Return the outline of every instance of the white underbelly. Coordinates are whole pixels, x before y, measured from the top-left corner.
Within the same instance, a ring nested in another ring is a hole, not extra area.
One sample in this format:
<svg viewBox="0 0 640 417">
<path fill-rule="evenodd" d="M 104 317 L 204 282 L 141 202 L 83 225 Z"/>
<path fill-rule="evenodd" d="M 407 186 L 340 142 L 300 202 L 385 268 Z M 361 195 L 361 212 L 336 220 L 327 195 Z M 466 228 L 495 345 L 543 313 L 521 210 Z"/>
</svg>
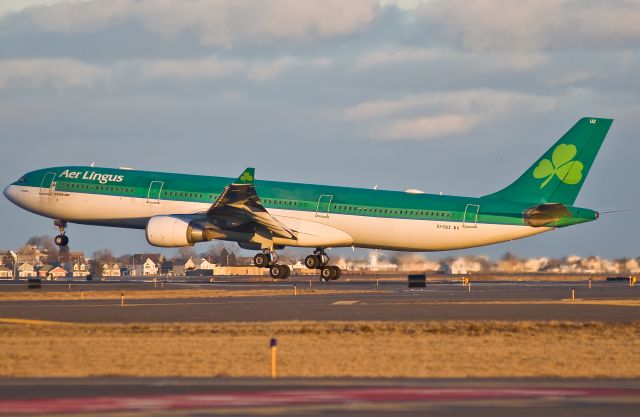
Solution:
<svg viewBox="0 0 640 417">
<path fill-rule="evenodd" d="M 464 226 L 459 222 L 455 222 L 409 219 L 401 219 L 333 214 L 328 217 L 317 217 L 314 212 L 307 212 L 280 210 L 269 210 L 285 225 L 293 224 L 295 219 L 301 219 L 321 223 L 341 230 L 353 237 L 353 246 L 395 250 L 424 251 L 437 251 L 459 249 L 492 244 L 522 238 L 551 230 L 551 228 L 535 228 L 527 226 L 490 224 L 478 224 L 471 227 Z"/>
<path fill-rule="evenodd" d="M 344 232 L 352 238 L 349 245 L 394 250 L 423 251 L 435 251 L 459 249 L 485 245 L 517 239 L 545 232 L 552 228 L 537 228 L 521 225 L 478 224 L 472 227 L 463 226 L 461 222 L 455 222 L 409 219 L 400 219 L 338 214 L 331 213 L 328 217 L 320 217 L 314 212 L 274 209 L 269 209 L 270 213 L 288 227 L 295 229 L 301 220 L 326 225 Z M 190 214 L 206 211 L 212 204 L 163 200 L 159 202 L 150 202 L 146 199 L 121 196 L 113 196 L 67 192 L 56 192 L 51 195 L 41 195 L 38 188 L 25 187 L 20 190 L 22 206 L 35 213 L 52 218 L 57 218 L 79 223 L 111 225 L 125 227 L 144 227 L 147 219 L 155 215 Z M 299 243 L 292 242 L 291 246 L 304 246 Z M 320 246 L 317 241 L 313 246 Z"/>
</svg>

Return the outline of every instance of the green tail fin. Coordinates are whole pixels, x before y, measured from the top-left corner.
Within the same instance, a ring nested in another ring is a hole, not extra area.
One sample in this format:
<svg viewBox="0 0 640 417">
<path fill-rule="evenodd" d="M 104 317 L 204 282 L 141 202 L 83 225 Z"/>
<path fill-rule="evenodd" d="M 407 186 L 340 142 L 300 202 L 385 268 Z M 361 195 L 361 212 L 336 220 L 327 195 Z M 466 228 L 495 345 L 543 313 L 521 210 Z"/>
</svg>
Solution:
<svg viewBox="0 0 640 417">
<path fill-rule="evenodd" d="M 247 167 L 234 183 L 235 184 L 253 184 L 254 182 L 255 172 L 255 168 L 251 167 Z"/>
<path fill-rule="evenodd" d="M 555 144 L 519 178 L 506 188 L 484 197 L 514 201 L 538 203 L 561 203 L 567 205 L 573 205 L 596 156 L 613 121 L 612 119 L 592 118 L 582 118 Z"/>
</svg>

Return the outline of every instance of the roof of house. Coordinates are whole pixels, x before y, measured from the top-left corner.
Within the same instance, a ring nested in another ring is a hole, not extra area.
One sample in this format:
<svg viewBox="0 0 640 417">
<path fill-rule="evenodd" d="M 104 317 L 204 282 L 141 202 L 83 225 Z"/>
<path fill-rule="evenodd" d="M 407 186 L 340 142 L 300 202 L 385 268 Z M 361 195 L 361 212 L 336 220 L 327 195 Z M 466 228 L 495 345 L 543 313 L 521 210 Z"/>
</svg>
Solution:
<svg viewBox="0 0 640 417">
<path fill-rule="evenodd" d="M 136 263 L 140 264 L 144 263 L 148 258 L 152 261 L 157 264 L 163 261 L 164 260 L 164 256 L 162 254 L 158 253 L 155 253 L 151 254 L 136 254 L 132 255 L 130 263 Z"/>
<path fill-rule="evenodd" d="M 50 271 L 55 268 L 53 265 L 46 264 L 41 266 L 38 269 L 38 271 L 42 271 L 46 272 Z"/>
</svg>

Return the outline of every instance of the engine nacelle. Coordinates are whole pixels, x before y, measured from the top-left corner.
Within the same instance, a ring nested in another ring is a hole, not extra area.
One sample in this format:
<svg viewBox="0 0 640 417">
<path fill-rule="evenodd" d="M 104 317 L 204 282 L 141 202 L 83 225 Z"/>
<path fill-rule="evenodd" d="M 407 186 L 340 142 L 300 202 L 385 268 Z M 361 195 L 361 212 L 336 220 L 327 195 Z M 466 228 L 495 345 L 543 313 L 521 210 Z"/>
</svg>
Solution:
<svg viewBox="0 0 640 417">
<path fill-rule="evenodd" d="M 203 235 L 203 227 L 196 222 L 175 216 L 165 216 L 161 215 L 151 217 L 146 228 L 146 238 L 150 245 L 161 247 L 177 247 L 190 246 L 197 242 L 201 242 L 206 240 Z"/>
</svg>

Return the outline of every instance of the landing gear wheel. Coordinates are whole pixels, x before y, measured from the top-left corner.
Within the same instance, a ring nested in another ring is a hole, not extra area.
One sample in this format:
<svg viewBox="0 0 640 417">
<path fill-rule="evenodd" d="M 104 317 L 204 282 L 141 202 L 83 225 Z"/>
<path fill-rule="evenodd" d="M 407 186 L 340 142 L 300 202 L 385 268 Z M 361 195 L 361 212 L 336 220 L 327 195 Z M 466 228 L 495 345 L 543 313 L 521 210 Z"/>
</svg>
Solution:
<svg viewBox="0 0 640 417">
<path fill-rule="evenodd" d="M 256 254 L 254 258 L 254 264 L 256 267 L 263 268 L 269 267 L 270 262 L 270 258 L 268 254 Z"/>
<path fill-rule="evenodd" d="M 67 225 L 66 221 L 58 219 L 54 219 L 54 225 L 57 229 L 59 233 L 54 239 L 55 244 L 60 247 L 64 247 L 68 245 L 69 241 L 68 237 L 65 234 L 65 230 Z"/>
<path fill-rule="evenodd" d="M 275 264 L 270 267 L 270 276 L 275 279 L 283 279 L 287 278 L 290 274 L 290 269 L 287 265 Z"/>
<path fill-rule="evenodd" d="M 320 268 L 320 275 L 323 281 L 327 281 L 333 279 L 334 272 L 332 267 L 328 266 L 327 266 Z"/>
<path fill-rule="evenodd" d="M 57 235 L 54 239 L 55 244 L 60 247 L 64 247 L 68 245 L 69 241 L 69 238 L 65 235 L 60 234 L 62 235 Z"/>
<path fill-rule="evenodd" d="M 340 278 L 341 274 L 341 270 L 339 267 L 335 266 L 329 266 L 330 269 L 331 267 L 332 273 L 331 279 L 333 280 L 336 280 Z"/>
<path fill-rule="evenodd" d="M 319 256 L 315 255 L 310 255 L 306 257 L 304 262 L 306 267 L 309 269 L 319 269 L 321 266 L 321 260 Z"/>
<path fill-rule="evenodd" d="M 288 279 L 291 274 L 291 268 L 287 265 L 282 265 L 282 266 L 284 270 L 285 271 L 284 276 L 281 277 L 281 279 Z"/>
</svg>

